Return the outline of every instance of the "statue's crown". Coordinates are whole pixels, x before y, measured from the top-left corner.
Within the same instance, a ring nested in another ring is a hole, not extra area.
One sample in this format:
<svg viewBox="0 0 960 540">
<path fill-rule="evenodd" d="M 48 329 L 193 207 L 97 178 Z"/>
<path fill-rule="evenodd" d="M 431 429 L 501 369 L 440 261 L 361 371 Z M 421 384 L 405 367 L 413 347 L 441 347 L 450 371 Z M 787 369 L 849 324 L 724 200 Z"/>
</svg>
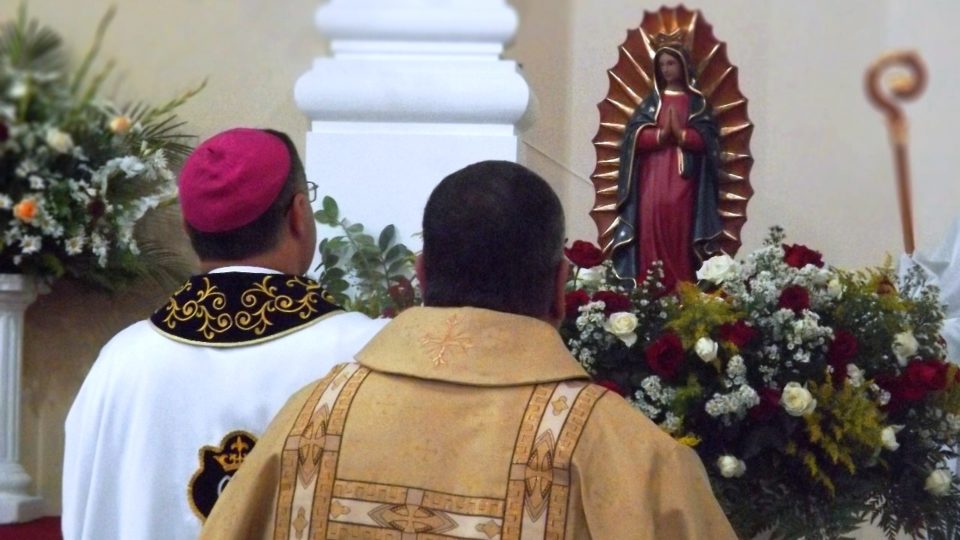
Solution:
<svg viewBox="0 0 960 540">
<path fill-rule="evenodd" d="M 233 472 L 237 470 L 243 462 L 251 447 L 238 436 L 234 442 L 226 449 L 221 453 L 214 456 L 214 458 L 223 468 L 224 472 Z M 234 450 L 232 453 L 228 450 Z"/>
<path fill-rule="evenodd" d="M 671 48 L 686 52 L 687 47 L 685 41 L 687 36 L 685 31 L 679 28 L 669 33 L 659 33 L 654 35 L 651 40 L 654 50 L 658 50 L 665 47 Z"/>
</svg>

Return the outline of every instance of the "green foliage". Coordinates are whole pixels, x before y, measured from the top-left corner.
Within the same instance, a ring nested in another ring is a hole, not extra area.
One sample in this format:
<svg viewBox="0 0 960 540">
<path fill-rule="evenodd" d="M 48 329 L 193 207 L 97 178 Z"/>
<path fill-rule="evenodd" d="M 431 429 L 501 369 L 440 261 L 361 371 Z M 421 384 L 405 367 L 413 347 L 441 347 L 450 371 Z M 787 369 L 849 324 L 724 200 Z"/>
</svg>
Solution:
<svg viewBox="0 0 960 540">
<path fill-rule="evenodd" d="M 682 282 L 677 287 L 679 303 L 666 326 L 674 331 L 680 338 L 686 348 L 691 348 L 702 337 L 708 337 L 713 329 L 723 324 L 735 322 L 740 316 L 732 305 L 726 302 L 716 293 L 703 293 L 695 284 Z"/>
<path fill-rule="evenodd" d="M 874 401 L 847 380 L 838 390 L 827 376 L 827 382 L 820 383 L 810 382 L 807 387 L 817 402 L 817 408 L 810 414 L 804 417 L 809 442 L 817 451 L 807 449 L 798 451 L 813 478 L 822 484 L 835 496 L 835 485 L 832 479 L 839 472 L 825 473 L 835 466 L 839 466 L 851 475 L 857 474 L 857 463 L 868 461 L 870 457 L 879 453 L 881 449 L 881 438 L 885 417 Z"/>
<path fill-rule="evenodd" d="M 320 272 L 319 282 L 348 310 L 363 312 L 372 317 L 393 316 L 405 309 L 420 303 L 419 294 L 413 269 L 415 256 L 405 245 L 398 241 L 395 225 L 387 225 L 375 239 L 360 223 L 353 223 L 341 217 L 339 207 L 333 198 L 327 196 L 322 199 L 322 208 L 314 214 L 318 223 L 339 229 L 343 233 L 321 240 L 319 248 L 321 260 L 317 268 Z"/>
</svg>

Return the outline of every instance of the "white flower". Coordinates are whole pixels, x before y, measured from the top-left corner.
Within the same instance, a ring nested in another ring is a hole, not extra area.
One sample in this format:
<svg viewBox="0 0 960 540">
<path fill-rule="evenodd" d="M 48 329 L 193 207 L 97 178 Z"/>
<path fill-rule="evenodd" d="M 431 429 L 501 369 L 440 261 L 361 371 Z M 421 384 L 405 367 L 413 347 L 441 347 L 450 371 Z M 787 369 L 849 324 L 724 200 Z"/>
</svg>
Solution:
<svg viewBox="0 0 960 540">
<path fill-rule="evenodd" d="M 898 426 L 888 426 L 883 429 L 881 433 L 881 443 L 884 448 L 891 451 L 896 451 L 900 446 L 896 438 L 896 434 L 898 430 Z"/>
<path fill-rule="evenodd" d="M 91 247 L 92 251 L 97 257 L 99 266 L 105 267 L 108 260 L 109 243 L 102 235 L 95 233 L 91 236 Z"/>
<path fill-rule="evenodd" d="M 949 492 L 952 482 L 953 475 L 949 469 L 939 468 L 932 471 L 927 478 L 925 482 L 925 490 L 936 496 L 941 496 L 945 495 Z"/>
<path fill-rule="evenodd" d="M 29 182 L 31 189 L 38 190 L 43 190 L 45 183 L 43 178 L 34 174 L 29 176 Z"/>
<path fill-rule="evenodd" d="M 901 366 L 906 366 L 909 359 L 917 353 L 919 345 L 912 332 L 908 330 L 904 332 L 896 334 L 893 341 L 892 349 L 898 360 Z"/>
<path fill-rule="evenodd" d="M 835 299 L 840 299 L 843 294 L 843 286 L 838 278 L 832 278 L 827 285 L 827 293 L 830 298 Z"/>
<path fill-rule="evenodd" d="M 47 130 L 45 140 L 48 146 L 60 153 L 67 153 L 73 148 L 74 144 L 70 135 L 55 128 L 51 128 Z"/>
<path fill-rule="evenodd" d="M 127 157 L 120 158 L 117 164 L 127 177 L 131 177 L 139 175 L 145 170 L 146 166 L 137 158 L 133 156 L 125 156 Z"/>
<path fill-rule="evenodd" d="M 41 248 L 42 242 L 40 237 L 31 235 L 29 236 L 23 236 L 20 241 L 21 245 L 21 250 L 22 254 L 29 254 L 38 252 Z"/>
<path fill-rule="evenodd" d="M 12 84 L 8 90 L 8 96 L 14 99 L 18 99 L 22 98 L 28 94 L 29 88 L 28 84 L 22 80 L 17 80 Z"/>
<path fill-rule="evenodd" d="M 717 466 L 722 476 L 728 478 L 740 477 L 746 472 L 746 466 L 743 461 L 731 455 L 722 455 L 717 460 Z"/>
<path fill-rule="evenodd" d="M 635 332 L 638 322 L 637 318 L 634 314 L 626 312 L 618 312 L 610 315 L 609 319 L 604 324 L 604 329 L 618 338 L 628 347 L 632 346 L 637 340 L 637 336 Z"/>
<path fill-rule="evenodd" d="M 577 278 L 585 288 L 597 288 L 603 281 L 603 267 L 594 267 L 592 268 L 580 268 L 577 274 Z"/>
<path fill-rule="evenodd" d="M 720 284 L 727 280 L 735 278 L 739 272 L 738 264 L 733 258 L 726 254 L 722 254 L 711 258 L 705 261 L 701 267 L 696 273 L 697 278 L 701 280 L 708 280 L 715 284 Z"/>
<path fill-rule="evenodd" d="M 782 392 L 781 399 L 781 403 L 787 413 L 793 416 L 805 416 L 810 414 L 815 410 L 817 402 L 808 390 L 796 382 L 791 382 L 786 384 Z"/>
<path fill-rule="evenodd" d="M 65 250 L 68 255 L 77 255 L 81 253 L 85 243 L 85 239 L 82 233 L 78 235 L 70 238 L 66 240 L 65 245 Z"/>
<path fill-rule="evenodd" d="M 701 337 L 696 343 L 694 347 L 695 352 L 703 361 L 708 363 L 711 362 L 717 358 L 718 344 L 713 340 L 708 337 Z"/>
<path fill-rule="evenodd" d="M 4 194 L 0 194 L 0 210 L 8 210 L 13 207 L 13 202 L 11 198 Z"/>
<path fill-rule="evenodd" d="M 863 384 L 865 380 L 865 376 L 864 371 L 860 369 L 854 364 L 851 363 L 846 366 L 847 375 L 849 383 L 854 387 L 859 387 Z"/>
</svg>

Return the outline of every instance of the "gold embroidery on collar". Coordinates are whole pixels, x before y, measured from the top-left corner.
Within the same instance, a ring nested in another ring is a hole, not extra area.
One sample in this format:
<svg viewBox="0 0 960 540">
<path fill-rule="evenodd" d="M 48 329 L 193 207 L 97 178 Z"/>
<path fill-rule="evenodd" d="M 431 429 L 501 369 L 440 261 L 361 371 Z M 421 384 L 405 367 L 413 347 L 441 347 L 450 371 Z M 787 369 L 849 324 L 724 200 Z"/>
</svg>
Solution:
<svg viewBox="0 0 960 540">
<path fill-rule="evenodd" d="M 318 311 L 315 307 L 319 299 L 319 295 L 315 291 L 321 289 L 319 285 L 302 281 L 295 277 L 290 279 L 285 283 L 289 286 L 298 285 L 304 286 L 307 292 L 301 299 L 297 300 L 288 295 L 278 294 L 277 287 L 270 284 L 272 276 L 268 275 L 252 287 L 243 292 L 240 303 L 251 311 L 240 311 L 234 317 L 235 324 L 242 330 L 251 331 L 259 337 L 272 323 L 268 315 L 276 312 L 288 314 L 295 314 L 302 320 L 306 320 L 309 316 Z"/>
<path fill-rule="evenodd" d="M 202 323 L 197 331 L 207 340 L 212 340 L 216 335 L 225 333 L 235 327 L 244 331 L 251 331 L 256 336 L 262 336 L 267 329 L 275 324 L 271 314 L 294 315 L 305 321 L 318 312 L 317 305 L 322 300 L 333 303 L 333 298 L 317 283 L 294 276 L 286 280 L 285 285 L 289 287 L 301 286 L 306 292 L 300 298 L 278 293 L 278 288 L 270 283 L 277 275 L 266 275 L 260 282 L 247 289 L 240 295 L 241 303 L 246 309 L 233 314 L 227 312 L 227 297 L 206 276 L 202 278 L 202 289 L 196 292 L 195 297 L 181 304 L 178 299 L 193 288 L 192 282 L 187 282 L 171 297 L 166 308 L 167 313 L 162 322 L 171 330 L 176 329 L 177 323 L 200 319 Z"/>
<path fill-rule="evenodd" d="M 195 298 L 186 302 L 181 307 L 177 301 L 179 294 L 192 290 L 192 283 L 188 282 L 179 290 L 171 298 L 167 308 L 168 313 L 163 321 L 170 330 L 174 329 L 178 322 L 186 322 L 192 319 L 202 319 L 203 323 L 198 330 L 206 339 L 211 339 L 216 335 L 228 330 L 234 325 L 229 313 L 216 313 L 226 307 L 226 296 L 215 286 L 211 284 L 208 277 L 203 277 L 203 290 L 198 291 Z"/>
<path fill-rule="evenodd" d="M 459 328 L 460 320 L 459 316 L 454 313 L 447 321 L 447 327 L 444 335 L 441 337 L 428 333 L 421 338 L 420 343 L 426 348 L 436 368 L 447 364 L 446 355 L 451 348 L 458 347 L 465 353 L 473 347 L 472 339 Z"/>
</svg>

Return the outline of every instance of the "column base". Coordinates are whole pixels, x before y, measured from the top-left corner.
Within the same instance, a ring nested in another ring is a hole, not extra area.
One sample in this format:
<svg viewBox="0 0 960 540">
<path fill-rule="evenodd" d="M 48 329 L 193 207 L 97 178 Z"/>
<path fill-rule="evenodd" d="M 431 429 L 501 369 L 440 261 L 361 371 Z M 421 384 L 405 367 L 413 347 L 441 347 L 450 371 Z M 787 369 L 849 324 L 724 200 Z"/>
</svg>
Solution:
<svg viewBox="0 0 960 540">
<path fill-rule="evenodd" d="M 35 496 L 0 493 L 0 524 L 20 523 L 34 520 L 44 516 L 45 512 L 45 505 L 42 498 Z"/>
</svg>

